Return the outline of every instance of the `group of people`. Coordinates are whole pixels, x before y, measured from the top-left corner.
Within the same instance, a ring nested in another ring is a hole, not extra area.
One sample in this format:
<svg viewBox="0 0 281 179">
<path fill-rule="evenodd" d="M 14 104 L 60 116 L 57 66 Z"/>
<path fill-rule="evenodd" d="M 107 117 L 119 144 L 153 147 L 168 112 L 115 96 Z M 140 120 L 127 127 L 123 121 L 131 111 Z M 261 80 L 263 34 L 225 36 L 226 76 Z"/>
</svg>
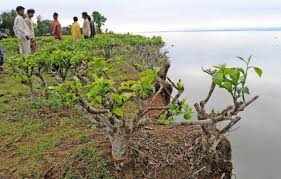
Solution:
<svg viewBox="0 0 281 179">
<path fill-rule="evenodd" d="M 34 25 L 32 20 L 32 16 L 33 18 L 35 12 L 33 9 L 29 9 L 27 12 L 27 16 L 24 20 L 24 12 L 25 8 L 21 6 L 20 6 L 16 8 L 16 10 L 18 14 L 15 19 L 14 21 L 14 25 L 13 29 L 16 37 L 17 37 L 19 44 L 20 53 L 23 54 L 31 54 L 33 51 L 33 54 L 36 50 L 36 45 L 34 29 Z"/>
<path fill-rule="evenodd" d="M 36 43 L 34 29 L 34 24 L 32 21 L 33 16 L 34 18 L 35 10 L 31 9 L 27 10 L 27 16 L 24 20 L 24 14 L 25 8 L 21 6 L 17 6 L 16 10 L 18 14 L 14 22 L 14 32 L 19 41 L 20 51 L 21 54 L 30 54 L 35 52 L 36 50 Z M 84 18 L 83 29 L 83 34 L 85 38 L 90 38 L 94 36 L 95 34 L 95 29 L 93 23 L 92 25 L 91 17 L 86 13 L 88 12 L 83 12 L 82 15 L 83 20 Z M 59 43 L 62 39 L 62 34 L 63 30 L 61 25 L 58 19 L 59 15 L 55 12 L 53 15 L 53 19 L 54 19 L 51 26 L 51 32 L 54 37 L 56 42 Z M 80 26 L 78 22 L 78 17 L 73 17 L 74 22 L 71 27 L 71 32 L 74 40 L 77 41 L 81 38 L 81 31 Z"/>
<path fill-rule="evenodd" d="M 34 9 L 28 9 L 26 18 L 24 18 L 25 12 L 25 8 L 21 6 L 16 7 L 17 15 L 14 21 L 14 25 L 13 29 L 16 37 L 17 37 L 19 45 L 20 54 L 24 54 L 28 55 L 36 52 L 36 41 L 34 29 L 34 24 L 32 18 L 34 17 L 35 11 Z M 73 39 L 75 42 L 79 41 L 83 32 L 84 38 L 88 39 L 92 37 L 96 34 L 95 27 L 92 23 L 91 17 L 89 16 L 87 12 L 82 12 L 82 18 L 84 19 L 82 33 L 81 32 L 80 25 L 78 22 L 78 17 L 73 18 L 74 22 L 71 26 L 71 32 Z M 55 12 L 53 15 L 53 21 L 51 25 L 51 32 L 54 37 L 56 43 L 60 43 L 62 39 L 62 34 L 63 30 L 61 25 L 58 19 L 59 15 Z M 0 47 L 0 71 L 3 71 L 2 66 L 4 62 L 4 57 L 2 49 Z M 7 36 L 0 34 L 0 40 Z"/>
<path fill-rule="evenodd" d="M 87 12 L 83 12 L 82 15 L 83 20 L 84 18 L 83 27 L 83 32 L 84 38 L 88 39 L 89 38 L 93 37 L 96 34 L 95 27 L 92 23 L 91 17 L 89 16 Z M 79 25 L 78 21 L 78 17 L 75 16 L 73 19 L 74 22 L 73 23 L 71 26 L 71 33 L 74 41 L 79 41 L 81 37 L 80 23 Z"/>
</svg>

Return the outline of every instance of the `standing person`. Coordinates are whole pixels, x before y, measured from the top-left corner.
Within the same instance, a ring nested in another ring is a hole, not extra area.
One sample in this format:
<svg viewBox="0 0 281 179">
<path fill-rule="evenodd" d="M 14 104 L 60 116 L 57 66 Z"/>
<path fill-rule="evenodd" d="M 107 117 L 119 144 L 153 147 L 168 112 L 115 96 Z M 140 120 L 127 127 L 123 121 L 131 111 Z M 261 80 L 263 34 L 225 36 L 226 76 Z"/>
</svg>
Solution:
<svg viewBox="0 0 281 179">
<path fill-rule="evenodd" d="M 20 53 L 23 54 L 27 54 L 25 55 L 31 54 L 30 41 L 30 37 L 31 35 L 28 27 L 24 19 L 23 20 L 24 12 L 25 8 L 21 6 L 18 6 L 16 9 L 16 10 L 18 14 L 14 21 L 14 25 L 13 29 L 16 36 L 18 40 L 20 49 Z"/>
<path fill-rule="evenodd" d="M 91 33 L 91 37 L 94 37 L 96 35 L 94 23 L 93 21 L 92 23 L 91 16 L 88 15 L 88 19 L 90 23 Z"/>
<path fill-rule="evenodd" d="M 71 26 L 71 32 L 73 39 L 75 42 L 79 41 L 81 37 L 80 24 L 78 23 L 78 19 L 79 18 L 75 17 L 73 18 L 74 22 Z"/>
<path fill-rule="evenodd" d="M 83 20 L 84 18 L 83 29 L 83 34 L 86 39 L 90 38 L 91 36 L 91 30 L 90 23 L 88 19 L 88 15 L 87 12 L 83 12 L 82 15 Z"/>
<path fill-rule="evenodd" d="M 1 45 L 0 47 L 0 72 L 3 72 L 4 71 L 2 67 L 2 66 L 4 63 L 4 56 Z M 6 38 L 7 37 L 4 33 L 3 35 L 0 31 L 0 40 L 2 40 L 2 38 Z"/>
<path fill-rule="evenodd" d="M 34 18 L 35 11 L 34 9 L 30 9 L 28 10 L 27 11 L 27 18 L 26 16 L 25 21 L 30 31 L 31 36 L 29 37 L 31 37 L 30 41 L 31 45 L 31 52 L 34 54 L 36 51 L 36 44 L 35 35 L 34 28 L 34 24 L 32 20 L 33 16 Z"/>
<path fill-rule="evenodd" d="M 62 39 L 62 28 L 60 22 L 58 20 L 58 13 L 55 12 L 53 15 L 54 20 L 51 26 L 51 31 L 54 36 L 56 42 L 59 43 L 60 43 L 60 42 Z"/>
</svg>

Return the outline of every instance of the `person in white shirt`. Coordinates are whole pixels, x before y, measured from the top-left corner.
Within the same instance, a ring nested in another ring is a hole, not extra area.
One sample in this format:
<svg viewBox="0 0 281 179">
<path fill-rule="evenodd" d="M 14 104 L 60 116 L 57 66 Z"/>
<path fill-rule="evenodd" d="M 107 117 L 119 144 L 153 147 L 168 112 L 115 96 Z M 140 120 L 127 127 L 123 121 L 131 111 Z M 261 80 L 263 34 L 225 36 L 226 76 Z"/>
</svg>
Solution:
<svg viewBox="0 0 281 179">
<path fill-rule="evenodd" d="M 32 20 L 33 16 L 34 18 L 35 11 L 34 9 L 30 9 L 28 10 L 27 11 L 27 18 L 26 16 L 25 21 L 29 29 L 30 33 L 30 37 L 31 37 L 30 41 L 31 45 L 31 52 L 34 54 L 36 51 L 36 44 L 35 35 L 34 28 L 34 24 Z"/>
<path fill-rule="evenodd" d="M 14 21 L 14 25 L 13 29 L 16 36 L 18 40 L 19 44 L 20 52 L 21 54 L 25 54 L 27 55 L 31 54 L 30 41 L 31 36 L 30 31 L 23 17 L 24 16 L 24 12 L 25 8 L 21 6 L 18 6 L 16 9 L 16 10 L 18 14 Z"/>
<path fill-rule="evenodd" d="M 88 15 L 87 12 L 83 12 L 82 15 L 83 20 L 84 18 L 83 29 L 83 34 L 86 39 L 91 37 L 91 28 L 90 23 L 88 19 Z"/>
</svg>

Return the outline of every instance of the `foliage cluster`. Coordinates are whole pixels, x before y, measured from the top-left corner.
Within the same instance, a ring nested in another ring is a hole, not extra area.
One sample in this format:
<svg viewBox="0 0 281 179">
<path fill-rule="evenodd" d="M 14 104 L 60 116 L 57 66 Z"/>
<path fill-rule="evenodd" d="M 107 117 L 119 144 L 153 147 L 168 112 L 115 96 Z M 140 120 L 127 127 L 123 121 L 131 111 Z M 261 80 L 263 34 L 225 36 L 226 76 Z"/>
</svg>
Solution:
<svg viewBox="0 0 281 179">
<path fill-rule="evenodd" d="M 247 82 L 249 70 L 252 69 L 261 77 L 263 72 L 260 68 L 250 66 L 251 56 L 249 59 L 239 58 L 246 66 L 245 68 L 235 67 L 230 68 L 225 65 L 215 66 L 216 71 L 206 70 L 204 71 L 212 76 L 212 85 L 208 97 L 195 106 L 197 113 L 198 121 L 189 121 L 192 117 L 192 108 L 188 105 L 187 100 L 180 98 L 184 91 L 184 85 L 180 80 L 176 83 L 167 77 L 167 73 L 170 66 L 161 64 L 169 63 L 163 51 L 164 43 L 160 37 L 149 38 L 140 36 L 113 34 L 102 34 L 95 37 L 97 38 L 90 40 L 82 40 L 76 43 L 72 42 L 70 38 L 65 40 L 59 44 L 54 44 L 50 38 L 43 38 L 40 45 L 40 50 L 35 54 L 27 56 L 17 54 L 8 58 L 8 65 L 13 69 L 13 73 L 20 82 L 29 86 L 32 101 L 36 101 L 36 95 L 34 92 L 33 82 L 35 78 L 39 79 L 42 84 L 42 93 L 49 99 L 57 99 L 61 103 L 69 105 L 79 105 L 93 118 L 92 122 L 109 138 L 112 146 L 112 154 L 114 159 L 119 160 L 124 159 L 127 143 L 132 133 L 144 125 L 156 122 L 147 114 L 151 111 L 158 110 L 160 114 L 153 118 L 159 119 L 161 123 L 165 123 L 174 122 L 176 116 L 180 116 L 188 121 L 180 123 L 184 125 L 192 125 L 197 124 L 202 126 L 207 138 L 207 146 L 212 145 L 221 140 L 221 136 L 241 119 L 237 114 L 242 111 L 249 105 L 257 99 L 257 96 L 248 102 L 245 97 L 250 92 Z M 234 105 L 227 108 L 219 113 L 213 112 L 209 113 L 203 108 L 209 100 L 216 86 L 223 88 L 232 96 Z M 136 78 L 122 81 L 114 80 L 114 77 L 109 75 L 113 67 L 124 60 L 133 65 L 138 73 Z M 148 103 L 149 98 L 153 100 L 164 93 L 168 95 L 169 99 L 166 106 L 150 106 Z M 230 120 L 229 124 L 216 135 L 217 131 L 212 131 L 218 122 L 226 121 Z M 127 115 L 126 106 L 133 104 L 138 105 L 137 111 L 133 111 L 134 115 Z M 9 45 L 9 48 L 15 48 L 16 44 L 11 39 L 5 42 L 15 45 Z M 47 84 L 46 75 L 51 78 L 52 84 Z M 173 89 L 177 91 L 172 93 Z"/>
</svg>

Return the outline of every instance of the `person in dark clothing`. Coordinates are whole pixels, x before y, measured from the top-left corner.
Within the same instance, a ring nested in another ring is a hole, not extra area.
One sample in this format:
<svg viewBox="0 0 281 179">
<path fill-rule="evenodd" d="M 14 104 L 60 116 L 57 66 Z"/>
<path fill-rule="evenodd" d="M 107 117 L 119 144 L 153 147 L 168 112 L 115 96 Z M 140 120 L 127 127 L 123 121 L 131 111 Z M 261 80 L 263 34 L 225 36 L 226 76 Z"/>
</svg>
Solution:
<svg viewBox="0 0 281 179">
<path fill-rule="evenodd" d="M 91 33 L 91 37 L 94 37 L 96 34 L 95 28 L 94 21 L 91 20 L 91 16 L 88 15 L 88 19 L 90 23 Z"/>
<path fill-rule="evenodd" d="M 3 70 L 2 66 L 4 63 L 4 56 L 3 51 L 1 45 L 0 48 L 0 72 L 4 71 Z M 0 31 L 0 40 L 2 40 L 2 39 L 7 37 L 4 33 L 3 35 Z"/>
</svg>

